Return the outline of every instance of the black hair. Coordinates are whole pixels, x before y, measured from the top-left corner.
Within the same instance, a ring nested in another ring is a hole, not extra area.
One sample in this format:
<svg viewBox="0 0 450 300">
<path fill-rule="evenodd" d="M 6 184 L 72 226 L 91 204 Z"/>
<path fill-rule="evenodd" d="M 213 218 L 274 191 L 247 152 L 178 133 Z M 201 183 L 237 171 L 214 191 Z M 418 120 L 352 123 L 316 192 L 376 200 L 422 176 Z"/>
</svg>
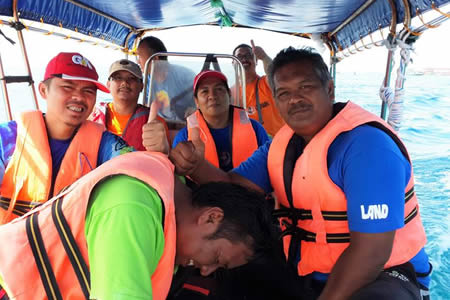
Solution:
<svg viewBox="0 0 450 300">
<path fill-rule="evenodd" d="M 243 43 L 235 47 L 232 53 L 234 55 L 237 50 L 237 49 L 245 47 L 245 48 L 249 48 L 252 52 L 253 51 L 252 47 L 250 45 Z"/>
<path fill-rule="evenodd" d="M 153 53 L 162 52 L 167 52 L 167 50 L 163 42 L 158 38 L 154 36 L 147 36 L 141 40 L 138 47 L 139 47 L 144 44 L 147 48 L 151 49 Z M 167 56 L 162 56 L 161 55 L 160 60 L 167 60 Z"/>
<path fill-rule="evenodd" d="M 276 233 L 275 226 L 271 217 L 271 208 L 263 194 L 246 188 L 236 184 L 220 182 L 213 182 L 201 185 L 193 191 L 192 201 L 193 207 L 218 207 L 222 209 L 224 214 L 223 219 L 216 232 L 208 238 L 215 239 L 224 238 L 229 240 L 233 243 L 242 242 L 247 245 L 253 250 L 253 259 L 259 258 L 272 252 L 276 244 Z"/>
<path fill-rule="evenodd" d="M 288 64 L 300 61 L 310 61 L 317 76 L 323 86 L 326 86 L 331 79 L 332 79 L 327 66 L 324 61 L 321 55 L 317 53 L 315 49 L 311 47 L 305 47 L 298 49 L 293 47 L 289 47 L 280 51 L 277 55 L 273 60 L 269 67 L 268 74 L 268 81 L 272 91 L 273 95 L 275 95 L 275 91 L 274 76 L 276 71 Z"/>
</svg>

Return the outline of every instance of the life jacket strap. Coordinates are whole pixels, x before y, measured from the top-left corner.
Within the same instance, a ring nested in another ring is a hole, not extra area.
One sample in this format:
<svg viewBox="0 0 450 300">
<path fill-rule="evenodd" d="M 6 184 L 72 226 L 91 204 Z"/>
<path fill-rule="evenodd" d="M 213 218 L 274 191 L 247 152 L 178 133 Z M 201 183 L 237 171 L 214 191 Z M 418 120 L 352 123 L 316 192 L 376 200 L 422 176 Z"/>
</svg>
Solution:
<svg viewBox="0 0 450 300">
<path fill-rule="evenodd" d="M 72 267 L 76 275 L 85 299 L 89 299 L 90 289 L 90 276 L 89 269 L 84 259 L 72 233 L 69 225 L 62 211 L 62 204 L 63 196 L 68 193 L 71 189 L 67 189 L 59 194 L 52 204 L 52 219 L 60 238 L 61 242 L 68 257 Z M 48 299 L 53 300 L 63 299 L 48 255 L 38 222 L 39 211 L 30 215 L 26 221 L 26 230 L 28 239 L 40 276 L 43 285 Z"/>
<path fill-rule="evenodd" d="M 28 239 L 36 264 L 36 266 L 39 272 L 41 281 L 43 285 L 48 299 L 51 300 L 61 300 L 63 299 L 54 273 L 47 253 L 45 247 L 38 221 L 39 213 L 36 213 L 29 216 L 26 221 L 26 230 Z"/>
<path fill-rule="evenodd" d="M 275 210 L 272 214 L 273 216 L 278 218 L 285 217 L 290 218 L 291 220 L 295 219 L 300 220 L 312 220 L 312 214 L 311 210 L 300 209 L 294 208 L 290 208 L 280 205 L 280 209 Z M 321 211 L 324 220 L 333 221 L 347 221 L 347 211 Z"/>
<path fill-rule="evenodd" d="M 62 208 L 62 202 L 63 198 L 62 197 L 52 203 L 52 218 L 55 226 L 58 232 L 59 236 L 69 260 L 78 280 L 81 289 L 85 297 L 85 299 L 89 299 L 90 291 L 90 274 L 88 266 L 83 257 L 74 237 L 67 221 L 63 213 Z"/>
<path fill-rule="evenodd" d="M 316 242 L 316 233 L 305 230 L 297 226 L 292 223 L 287 221 L 289 219 L 283 219 L 282 224 L 287 228 L 281 232 L 281 237 L 285 236 L 290 235 L 297 238 L 301 241 L 301 240 L 309 242 Z M 350 233 L 326 233 L 326 243 L 350 243 Z"/>
<path fill-rule="evenodd" d="M 22 200 L 16 200 L 12 213 L 16 215 L 17 216 L 21 216 L 25 214 L 34 208 L 42 204 L 42 202 L 34 202 Z M 10 204 L 11 200 L 10 198 L 4 197 L 0 197 L 0 208 L 7 210 Z"/>
</svg>

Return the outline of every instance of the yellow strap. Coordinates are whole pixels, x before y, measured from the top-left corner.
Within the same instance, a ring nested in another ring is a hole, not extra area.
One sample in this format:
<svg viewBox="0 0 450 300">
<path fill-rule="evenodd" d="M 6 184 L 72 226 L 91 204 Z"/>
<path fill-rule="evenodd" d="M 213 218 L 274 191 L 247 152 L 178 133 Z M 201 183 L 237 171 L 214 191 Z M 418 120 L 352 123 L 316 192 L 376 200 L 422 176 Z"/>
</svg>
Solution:
<svg viewBox="0 0 450 300">
<path fill-rule="evenodd" d="M 3 219 L 1 223 L 2 224 L 8 223 L 7 222 L 12 213 L 16 203 L 19 193 L 21 190 L 23 186 L 24 182 L 24 178 L 22 177 L 16 177 L 16 182 L 13 194 L 9 203 L 9 206 Z"/>
</svg>

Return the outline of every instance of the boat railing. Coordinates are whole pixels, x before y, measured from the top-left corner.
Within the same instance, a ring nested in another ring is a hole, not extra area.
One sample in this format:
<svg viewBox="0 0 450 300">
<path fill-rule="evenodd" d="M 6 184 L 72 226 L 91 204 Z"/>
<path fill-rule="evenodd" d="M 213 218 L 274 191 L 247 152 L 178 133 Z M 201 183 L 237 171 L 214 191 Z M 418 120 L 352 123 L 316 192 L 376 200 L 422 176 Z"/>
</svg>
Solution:
<svg viewBox="0 0 450 300">
<path fill-rule="evenodd" d="M 149 106 L 154 99 L 151 98 L 153 88 L 154 76 L 157 66 L 156 62 L 162 57 L 174 57 L 195 58 L 199 58 L 198 70 L 194 70 L 196 74 L 205 69 L 206 65 L 208 70 L 212 67 L 216 70 L 221 70 L 218 61 L 219 59 L 226 60 L 231 65 L 234 78 L 227 77 L 230 82 L 234 82 L 232 89 L 232 104 L 246 109 L 246 97 L 245 74 L 244 69 L 240 61 L 233 55 L 228 54 L 202 53 L 174 52 L 160 52 L 154 54 L 146 61 L 143 72 L 144 74 L 144 81 L 143 104 Z"/>
</svg>

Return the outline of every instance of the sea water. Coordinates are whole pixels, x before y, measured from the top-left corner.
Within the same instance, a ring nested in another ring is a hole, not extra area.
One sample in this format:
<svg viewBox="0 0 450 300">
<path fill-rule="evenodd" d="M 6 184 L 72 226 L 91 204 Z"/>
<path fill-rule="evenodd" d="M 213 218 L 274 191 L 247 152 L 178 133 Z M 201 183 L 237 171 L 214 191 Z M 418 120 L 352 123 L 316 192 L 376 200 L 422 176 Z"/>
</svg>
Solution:
<svg viewBox="0 0 450 300">
<path fill-rule="evenodd" d="M 413 161 L 416 184 L 415 190 L 419 199 L 421 216 L 424 224 L 428 239 L 426 250 L 433 265 L 433 270 L 431 284 L 431 296 L 433 300 L 445 300 L 450 299 L 450 238 L 449 234 L 450 220 L 450 110 L 450 76 L 437 76 L 426 75 L 422 76 L 408 76 L 405 85 L 404 108 L 403 120 L 400 134 L 408 149 Z M 338 73 L 336 84 L 336 101 L 342 101 L 351 100 L 379 116 L 380 110 L 380 101 L 378 95 L 378 91 L 383 79 L 383 74 L 376 73 Z M 29 94 L 21 90 L 17 96 L 10 95 L 14 111 L 33 108 L 32 103 L 29 99 Z M 4 107 L 0 107 L 0 120 L 5 122 L 6 118 Z M 100 97 L 104 98 L 110 96 L 99 92 Z M 45 106 L 45 102 L 40 101 L 41 107 Z"/>
<path fill-rule="evenodd" d="M 428 240 L 426 250 L 433 266 L 431 285 L 431 299 L 436 300 L 450 300 L 450 236 L 449 232 L 450 224 L 450 85 L 450 76 L 424 75 L 422 76 L 408 76 L 404 85 L 405 89 L 403 113 L 403 119 L 400 130 L 400 136 L 406 145 L 412 159 L 416 184 L 415 188 L 419 201 L 421 214 Z M 378 115 L 380 114 L 380 101 L 378 97 L 378 93 L 384 74 L 356 73 L 338 73 L 336 83 L 336 101 L 342 101 L 351 100 Z"/>
</svg>

